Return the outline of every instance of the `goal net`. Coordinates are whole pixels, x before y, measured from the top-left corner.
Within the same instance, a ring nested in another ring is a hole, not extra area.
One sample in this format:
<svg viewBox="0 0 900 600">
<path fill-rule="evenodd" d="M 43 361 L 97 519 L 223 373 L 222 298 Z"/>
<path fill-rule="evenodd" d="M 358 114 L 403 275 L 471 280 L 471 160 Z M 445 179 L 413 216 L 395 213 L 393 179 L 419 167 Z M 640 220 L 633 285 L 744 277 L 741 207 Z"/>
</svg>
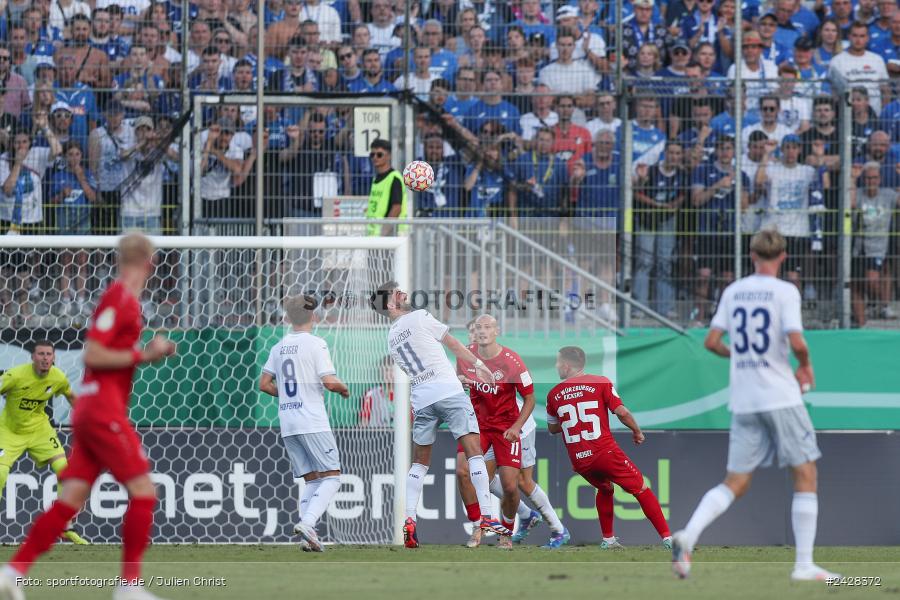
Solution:
<svg viewBox="0 0 900 600">
<path fill-rule="evenodd" d="M 141 300 L 147 327 L 144 342 L 155 333 L 163 333 L 178 343 L 178 355 L 158 365 L 142 367 L 137 373 L 130 413 L 141 434 L 160 494 L 152 540 L 156 543 L 246 543 L 291 541 L 302 483 L 294 480 L 278 431 L 278 401 L 257 390 L 262 367 L 272 346 L 286 333 L 281 300 L 300 293 L 315 295 L 320 301 L 314 333 L 327 340 L 338 375 L 351 388 L 348 399 L 327 392 L 326 402 L 341 455 L 342 485 L 319 528 L 326 540 L 344 543 L 396 543 L 403 517 L 403 488 L 409 453 L 409 419 L 406 380 L 385 360 L 388 324 L 368 307 L 368 295 L 389 278 L 409 286 L 407 238 L 273 238 L 160 237 L 154 240 L 159 248 L 155 269 Z M 0 331 L 0 371 L 30 361 L 31 345 L 46 338 L 56 346 L 56 362 L 77 389 L 82 375 L 81 354 L 89 317 L 106 284 L 116 275 L 113 260 L 116 237 L 0 237 Z M 56 476 L 23 457 L 13 468 L 4 491 L 0 543 L 20 542 L 34 515 L 54 499 Z M 119 542 L 119 522 L 127 502 L 125 491 L 107 475 L 99 480 L 76 524 L 93 542 Z M 47 411 L 62 429 L 61 442 L 69 448 L 70 411 L 65 399 L 56 398 Z"/>
</svg>

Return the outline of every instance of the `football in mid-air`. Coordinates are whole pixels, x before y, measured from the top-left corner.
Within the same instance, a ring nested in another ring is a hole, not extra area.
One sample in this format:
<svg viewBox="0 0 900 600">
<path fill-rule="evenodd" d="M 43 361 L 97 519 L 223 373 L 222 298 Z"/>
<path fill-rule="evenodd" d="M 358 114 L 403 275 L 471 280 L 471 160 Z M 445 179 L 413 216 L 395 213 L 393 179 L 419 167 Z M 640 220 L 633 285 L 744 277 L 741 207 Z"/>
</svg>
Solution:
<svg viewBox="0 0 900 600">
<path fill-rule="evenodd" d="M 411 191 L 422 192 L 428 189 L 434 183 L 434 172 L 432 167 L 427 162 L 421 161 L 413 161 L 406 166 L 403 172 L 403 180 L 405 184 Z"/>
</svg>

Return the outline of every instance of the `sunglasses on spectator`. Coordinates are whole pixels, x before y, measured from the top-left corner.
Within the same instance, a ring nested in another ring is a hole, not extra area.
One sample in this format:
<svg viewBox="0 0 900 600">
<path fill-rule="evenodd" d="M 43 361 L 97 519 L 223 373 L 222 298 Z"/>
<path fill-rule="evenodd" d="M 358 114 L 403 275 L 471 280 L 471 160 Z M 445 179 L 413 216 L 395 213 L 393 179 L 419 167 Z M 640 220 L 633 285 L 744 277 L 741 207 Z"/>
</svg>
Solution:
<svg viewBox="0 0 900 600">
<path fill-rule="evenodd" d="M 353 57 L 353 53 L 343 53 L 345 54 L 340 54 L 339 57 L 340 60 L 344 60 Z"/>
<path fill-rule="evenodd" d="M 0 55 L 0 61 L 8 61 L 12 58 L 11 57 L 10 55 Z"/>
<path fill-rule="evenodd" d="M 370 152 L 369 155 L 370 158 L 381 158 L 385 156 L 384 152 L 378 151 L 380 152 Z"/>
<path fill-rule="evenodd" d="M 761 107 L 761 110 L 765 112 L 774 112 L 778 110 L 778 108 L 773 106 L 765 106 Z"/>
<path fill-rule="evenodd" d="M 221 38 L 217 38 L 216 37 L 215 42 L 219 44 L 224 43 L 228 43 L 230 44 L 232 40 L 229 38 L 223 37 Z"/>
</svg>

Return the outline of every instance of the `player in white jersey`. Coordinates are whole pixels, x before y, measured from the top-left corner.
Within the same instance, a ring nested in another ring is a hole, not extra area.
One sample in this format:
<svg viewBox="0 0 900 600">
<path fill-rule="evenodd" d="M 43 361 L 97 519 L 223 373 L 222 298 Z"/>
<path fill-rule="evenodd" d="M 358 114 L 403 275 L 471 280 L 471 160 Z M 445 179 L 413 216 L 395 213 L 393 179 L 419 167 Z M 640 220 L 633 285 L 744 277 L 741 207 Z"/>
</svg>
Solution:
<svg viewBox="0 0 900 600">
<path fill-rule="evenodd" d="M 723 293 L 705 343 L 706 348 L 719 356 L 730 358 L 730 409 L 732 413 L 726 476 L 724 482 L 706 492 L 685 528 L 673 535 L 673 572 L 683 579 L 689 574 L 691 552 L 704 529 L 749 489 L 753 472 L 759 467 L 770 466 L 777 457 L 779 467 L 792 467 L 795 491 L 791 509 L 792 525 L 796 548 L 795 565 L 791 575 L 793 580 L 823 580 L 839 576 L 813 564 L 813 551 L 818 513 L 816 460 L 821 456 L 812 424 L 800 395 L 814 386 L 813 369 L 803 332 L 799 292 L 795 286 L 776 277 L 786 257 L 784 236 L 774 231 L 764 230 L 753 236 L 750 247 L 756 273 L 728 286 Z M 793 352 L 800 366 L 792 373 L 788 350 Z M 723 336 L 728 333 L 730 346 L 723 344 Z"/>
<path fill-rule="evenodd" d="M 425 310 L 413 310 L 406 293 L 400 290 L 397 282 L 387 282 L 379 287 L 372 299 L 372 307 L 377 313 L 390 319 L 392 323 L 388 336 L 388 348 L 394 363 L 410 377 L 413 417 L 413 447 L 412 464 L 408 473 L 406 491 L 406 519 L 403 532 L 406 548 L 417 548 L 416 513 L 438 428 L 442 423 L 446 423 L 453 436 L 462 446 L 468 460 L 470 478 L 475 488 L 482 516 L 480 527 L 506 536 L 512 533 L 493 518 L 487 467 L 481 450 L 479 429 L 473 406 L 444 350 L 444 345 L 459 359 L 474 365 L 477 378 L 484 383 L 493 383 L 493 377 L 482 361 L 451 335 L 448 326 L 439 322 Z"/>
<path fill-rule="evenodd" d="M 324 389 L 348 398 L 349 388 L 337 377 L 326 341 L 311 333 L 315 320 L 316 299 L 310 296 L 302 295 L 287 300 L 283 306 L 292 330 L 273 347 L 265 364 L 260 382 L 260 390 L 279 399 L 279 419 L 281 434 L 295 478 L 303 478 L 306 482 L 299 503 L 300 520 L 293 530 L 302 537 L 301 547 L 305 550 L 321 552 L 325 549 L 318 539 L 316 525 L 340 486 L 340 460 L 339 451 L 329 422 L 324 400 Z"/>
</svg>

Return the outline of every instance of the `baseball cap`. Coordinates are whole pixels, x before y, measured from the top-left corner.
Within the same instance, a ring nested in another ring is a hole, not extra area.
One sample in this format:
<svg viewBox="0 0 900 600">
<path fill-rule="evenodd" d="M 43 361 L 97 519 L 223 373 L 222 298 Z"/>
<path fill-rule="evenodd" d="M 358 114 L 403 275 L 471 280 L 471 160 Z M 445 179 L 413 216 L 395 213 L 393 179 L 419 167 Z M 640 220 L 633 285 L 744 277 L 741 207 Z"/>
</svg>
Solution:
<svg viewBox="0 0 900 600">
<path fill-rule="evenodd" d="M 652 0 L 635 0 L 632 2 L 633 6 L 645 7 L 653 7 L 654 5 L 654 1 Z"/>
<path fill-rule="evenodd" d="M 795 134 L 787 134 L 782 140 L 781 145 L 784 146 L 790 143 L 797 144 L 801 144 L 801 140 L 799 136 Z"/>
<path fill-rule="evenodd" d="M 557 21 L 567 18 L 578 18 L 578 10 L 575 6 L 569 5 L 563 5 L 557 10 L 556 17 Z"/>
<path fill-rule="evenodd" d="M 685 39 L 676 39 L 672 46 L 672 50 L 678 49 L 682 49 L 686 50 L 690 53 L 690 47 Z"/>
<path fill-rule="evenodd" d="M 794 44 L 794 49 L 807 50 L 813 50 L 814 46 L 813 42 L 807 37 L 798 37 Z"/>
<path fill-rule="evenodd" d="M 151 129 L 155 129 L 154 122 L 152 118 L 148 116 L 141 116 L 134 120 L 133 126 L 135 130 L 141 127 L 148 127 Z"/>
<path fill-rule="evenodd" d="M 36 63 L 35 70 L 43 68 L 51 68 L 55 69 L 55 63 L 52 57 L 48 56 L 40 56 L 36 58 Z"/>
<path fill-rule="evenodd" d="M 61 110 L 71 113 L 73 112 L 71 107 L 68 103 L 61 101 L 57 101 L 52 105 L 51 110 L 51 114 Z"/>
</svg>

